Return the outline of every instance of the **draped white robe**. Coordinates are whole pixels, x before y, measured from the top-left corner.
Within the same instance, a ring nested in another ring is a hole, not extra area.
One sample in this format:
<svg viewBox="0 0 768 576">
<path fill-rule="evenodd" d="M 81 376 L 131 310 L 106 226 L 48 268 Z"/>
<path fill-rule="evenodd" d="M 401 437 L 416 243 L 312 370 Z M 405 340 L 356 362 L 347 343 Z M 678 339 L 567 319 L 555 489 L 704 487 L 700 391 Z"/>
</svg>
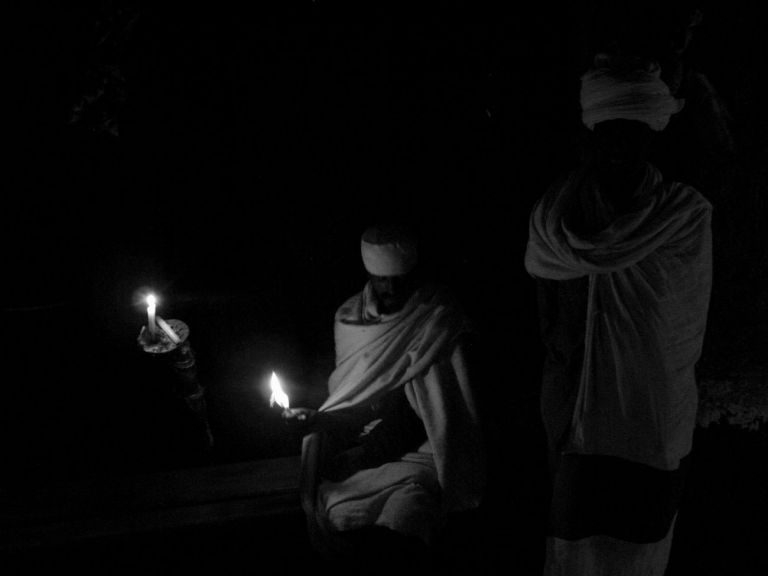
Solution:
<svg viewBox="0 0 768 576">
<path fill-rule="evenodd" d="M 426 426 L 427 439 L 417 451 L 405 454 L 399 461 L 387 463 L 377 468 L 362 470 L 340 482 L 323 482 L 319 490 L 321 524 L 342 531 L 372 525 L 384 526 L 430 543 L 449 511 L 470 509 L 479 505 L 485 480 L 485 464 L 477 412 L 461 337 L 469 331 L 465 319 L 443 291 L 430 287 L 418 290 L 398 313 L 379 316 L 369 284 L 363 292 L 351 298 L 339 308 L 335 318 L 336 368 L 329 379 L 329 397 L 319 410 L 331 411 L 371 401 L 403 385 L 410 405 Z"/>
<path fill-rule="evenodd" d="M 711 206 L 693 187 L 663 181 L 658 169 L 648 164 L 644 180 L 635 193 L 636 209 L 619 217 L 612 214 L 597 188 L 583 189 L 596 184 L 582 181 L 583 174 L 575 174 L 545 195 L 532 210 L 525 264 L 531 276 L 562 281 L 587 276 L 589 281 L 584 355 L 575 409 L 573 413 L 564 452 L 579 454 L 614 456 L 667 471 L 676 469 L 691 449 L 698 400 L 694 369 L 702 349 L 712 280 L 711 241 Z M 546 576 L 606 575 L 662 576 L 667 564 L 675 521 L 659 542 L 632 543 L 602 534 L 574 540 L 548 537 L 545 571 Z M 566 214 L 578 194 L 592 194 L 595 212 L 607 225 L 591 237 L 580 236 L 566 225 Z"/>
<path fill-rule="evenodd" d="M 702 349 L 712 278 L 711 247 L 711 206 L 695 189 L 678 183 L 665 183 L 657 169 L 649 165 L 645 179 L 635 195 L 641 200 L 639 210 L 617 217 L 593 237 L 584 238 L 571 231 L 564 221 L 566 207 L 578 191 L 573 180 L 543 196 L 532 212 L 525 263 L 528 272 L 535 277 L 562 280 L 588 276 L 589 287 L 584 359 L 576 405 L 566 452 L 616 456 L 664 470 L 676 470 L 682 457 L 690 451 L 698 399 L 694 370 Z"/>
</svg>

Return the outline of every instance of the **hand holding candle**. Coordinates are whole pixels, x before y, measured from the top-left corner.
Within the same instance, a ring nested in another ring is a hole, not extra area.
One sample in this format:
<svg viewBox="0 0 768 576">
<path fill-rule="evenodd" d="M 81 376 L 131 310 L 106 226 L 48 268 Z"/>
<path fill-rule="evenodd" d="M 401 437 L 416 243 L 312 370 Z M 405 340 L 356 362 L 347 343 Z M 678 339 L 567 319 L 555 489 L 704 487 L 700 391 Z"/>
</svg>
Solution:
<svg viewBox="0 0 768 576">
<path fill-rule="evenodd" d="M 309 408 L 290 408 L 282 411 L 282 416 L 286 421 L 286 423 L 291 424 L 297 421 L 303 424 L 310 424 L 315 420 L 317 411 Z"/>
<path fill-rule="evenodd" d="M 270 399 L 270 406 L 279 406 L 282 410 L 282 417 L 289 423 L 297 422 L 308 423 L 314 415 L 315 411 L 307 408 L 289 408 L 289 397 L 282 388 L 280 381 L 276 374 L 273 371 L 270 381 L 271 394 Z"/>
</svg>

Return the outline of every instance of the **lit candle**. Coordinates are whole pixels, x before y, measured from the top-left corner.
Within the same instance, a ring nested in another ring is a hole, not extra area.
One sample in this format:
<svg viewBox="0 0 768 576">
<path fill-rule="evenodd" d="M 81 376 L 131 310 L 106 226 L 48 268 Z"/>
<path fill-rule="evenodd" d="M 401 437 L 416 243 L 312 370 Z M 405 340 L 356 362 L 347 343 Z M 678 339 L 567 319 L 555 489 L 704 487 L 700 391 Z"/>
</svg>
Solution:
<svg viewBox="0 0 768 576">
<path fill-rule="evenodd" d="M 289 399 L 287 395 L 283 390 L 277 375 L 273 371 L 270 382 L 271 393 L 270 402 L 270 406 L 274 406 L 276 404 L 284 410 L 289 410 Z"/>
<path fill-rule="evenodd" d="M 155 315 L 156 313 L 156 298 L 153 294 L 149 294 L 146 298 L 148 319 L 148 328 L 150 335 L 152 338 L 156 337 L 156 331 L 157 331 Z"/>
</svg>

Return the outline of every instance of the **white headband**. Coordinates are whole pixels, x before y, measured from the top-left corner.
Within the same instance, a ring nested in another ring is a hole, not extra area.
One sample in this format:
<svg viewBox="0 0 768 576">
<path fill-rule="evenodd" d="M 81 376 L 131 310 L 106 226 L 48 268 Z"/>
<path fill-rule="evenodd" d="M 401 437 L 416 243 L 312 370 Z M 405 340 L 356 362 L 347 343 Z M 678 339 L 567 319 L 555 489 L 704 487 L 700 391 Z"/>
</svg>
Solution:
<svg viewBox="0 0 768 576">
<path fill-rule="evenodd" d="M 361 239 L 361 252 L 364 265 L 368 273 L 378 276 L 394 276 L 406 274 L 413 269 L 417 262 L 418 257 L 415 245 L 404 242 L 396 242 L 381 244 L 373 244 Z"/>
<path fill-rule="evenodd" d="M 641 121 L 649 125 L 653 131 L 661 131 L 666 127 L 671 116 L 683 108 L 684 100 L 674 98 L 671 94 L 668 86 L 660 77 L 660 70 L 658 66 L 654 66 L 649 69 L 638 69 L 619 74 L 605 67 L 594 68 L 582 76 L 581 93 L 582 121 L 591 131 L 597 123 L 614 119 L 624 119 Z"/>
</svg>

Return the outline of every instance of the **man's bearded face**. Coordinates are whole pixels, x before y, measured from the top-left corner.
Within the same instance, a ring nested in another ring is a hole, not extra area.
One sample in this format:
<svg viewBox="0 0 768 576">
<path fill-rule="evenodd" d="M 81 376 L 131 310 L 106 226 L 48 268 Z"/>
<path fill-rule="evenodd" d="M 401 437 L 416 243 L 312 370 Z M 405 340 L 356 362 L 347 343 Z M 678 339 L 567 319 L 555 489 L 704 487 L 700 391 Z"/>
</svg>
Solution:
<svg viewBox="0 0 768 576">
<path fill-rule="evenodd" d="M 386 314 L 390 314 L 399 311 L 405 304 L 412 294 L 415 288 L 412 277 L 408 274 L 395 276 L 378 276 L 369 274 L 369 279 L 375 296 L 377 300 L 378 309 L 379 313 Z"/>
</svg>

